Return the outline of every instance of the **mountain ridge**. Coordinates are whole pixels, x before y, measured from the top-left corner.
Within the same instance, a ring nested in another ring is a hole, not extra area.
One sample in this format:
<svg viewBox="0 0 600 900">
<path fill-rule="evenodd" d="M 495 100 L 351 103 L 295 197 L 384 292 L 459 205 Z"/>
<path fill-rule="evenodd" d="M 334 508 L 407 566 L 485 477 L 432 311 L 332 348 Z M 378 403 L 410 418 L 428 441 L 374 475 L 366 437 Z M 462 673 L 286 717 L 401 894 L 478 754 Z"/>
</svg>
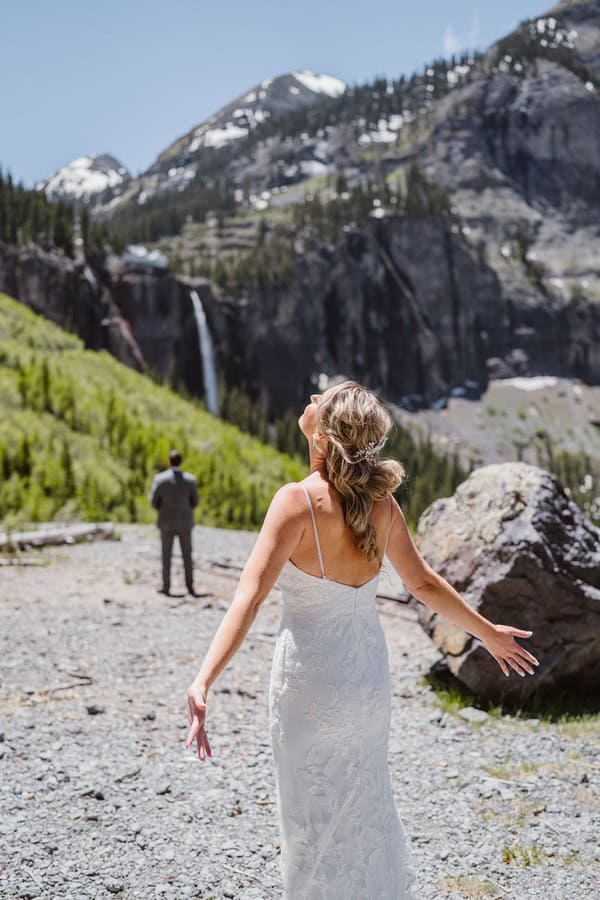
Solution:
<svg viewBox="0 0 600 900">
<path fill-rule="evenodd" d="M 322 375 L 343 374 L 365 380 L 395 402 L 413 407 L 443 402 L 453 389 L 483 390 L 488 379 L 546 374 L 600 381 L 600 272 L 597 210 L 600 197 L 600 92 L 596 87 L 600 25 L 600 0 L 559 6 L 524 23 L 480 56 L 433 63 L 421 75 L 391 83 L 382 79 L 264 121 L 239 140 L 195 150 L 198 169 L 186 190 L 143 195 L 139 187 L 111 211 L 110 221 L 140 242 L 154 242 L 169 256 L 178 276 L 117 274 L 110 284 L 114 301 L 161 371 L 181 361 L 178 352 L 189 326 L 189 283 L 202 275 L 209 324 L 217 337 L 219 363 L 229 384 L 243 384 L 271 415 L 295 406 Z M 199 390 L 198 372 L 178 372 L 189 389 Z M 169 318 L 168 338 L 156 315 Z M 167 360 L 155 358 L 159 345 Z"/>
<path fill-rule="evenodd" d="M 303 84 L 301 76 L 310 74 L 314 82 L 329 76 L 315 76 L 310 73 L 290 73 L 274 78 L 269 78 L 245 92 L 167 146 L 138 178 L 125 184 L 110 198 L 114 202 L 96 204 L 110 216 L 125 203 L 134 201 L 142 205 L 155 193 L 165 190 L 183 193 L 190 188 L 199 172 L 197 163 L 198 153 L 205 149 L 218 150 L 251 134 L 272 118 L 276 119 L 313 103 L 321 95 Z M 528 20 L 508 35 L 493 44 L 482 56 L 483 64 L 489 67 L 495 64 L 500 72 L 507 67 L 504 59 L 494 59 L 503 43 L 522 33 L 527 24 L 537 25 L 539 41 L 538 51 L 546 44 L 546 56 L 552 51 L 564 51 L 575 49 L 600 85 L 600 54 L 596 33 L 590 36 L 589 20 L 600 13 L 596 0 L 554 5 L 546 14 Z M 376 130 L 367 130 L 359 137 L 363 144 L 376 143 L 392 145 L 416 111 L 412 110 L 407 115 L 397 114 L 380 121 Z M 560 43 L 553 46 L 550 33 L 544 34 L 543 22 L 555 22 L 551 14 L 585 25 L 576 49 L 567 38 L 568 31 L 554 29 L 554 39 L 560 38 Z M 299 180 L 307 180 L 320 164 L 331 171 L 339 161 L 334 153 L 333 159 L 316 159 L 308 152 L 306 156 L 312 167 L 298 169 Z M 474 58 L 465 65 L 458 65 L 447 74 L 449 90 L 460 86 L 474 64 Z M 424 112 L 437 96 L 438 86 L 427 82 L 420 112 Z M 330 99 L 343 94 L 346 87 L 340 80 L 328 77 L 338 88 L 330 92 Z M 260 184 L 255 191 L 259 193 L 272 186 Z M 396 82 L 391 82 L 386 91 L 394 93 Z M 434 71 L 431 67 L 426 67 L 424 79 Z M 299 92 L 291 103 L 290 89 Z M 234 177 L 234 182 L 240 183 L 240 178 Z"/>
<path fill-rule="evenodd" d="M 181 157 L 193 158 L 196 151 L 205 148 L 218 148 L 247 135 L 259 124 L 269 118 L 281 116 L 294 109 L 316 102 L 322 97 L 339 97 L 347 87 L 343 81 L 334 77 L 305 70 L 267 78 L 222 107 L 202 122 L 194 126 L 160 152 L 152 164 L 135 178 L 112 156 L 105 154 L 80 157 L 65 165 L 37 183 L 36 189 L 44 190 L 49 198 L 88 203 L 101 208 L 114 206 L 114 201 L 131 186 L 143 191 L 160 190 L 166 183 L 171 190 L 181 189 L 196 174 L 186 167 Z M 106 176 L 103 180 L 98 177 L 94 180 L 91 173 Z M 168 165 L 174 161 L 178 162 L 177 166 Z"/>
</svg>

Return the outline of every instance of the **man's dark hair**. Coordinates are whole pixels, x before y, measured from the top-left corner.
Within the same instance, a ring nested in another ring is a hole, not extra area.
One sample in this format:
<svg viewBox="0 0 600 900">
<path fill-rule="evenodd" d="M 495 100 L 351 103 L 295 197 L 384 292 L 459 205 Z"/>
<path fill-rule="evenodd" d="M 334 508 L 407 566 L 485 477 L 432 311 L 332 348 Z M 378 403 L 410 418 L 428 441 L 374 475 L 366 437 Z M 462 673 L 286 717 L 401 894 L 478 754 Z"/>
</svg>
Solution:
<svg viewBox="0 0 600 900">
<path fill-rule="evenodd" d="M 176 450 L 171 450 L 169 454 L 169 462 L 171 466 L 177 467 L 181 465 L 182 461 L 182 457 L 181 453 Z"/>
</svg>

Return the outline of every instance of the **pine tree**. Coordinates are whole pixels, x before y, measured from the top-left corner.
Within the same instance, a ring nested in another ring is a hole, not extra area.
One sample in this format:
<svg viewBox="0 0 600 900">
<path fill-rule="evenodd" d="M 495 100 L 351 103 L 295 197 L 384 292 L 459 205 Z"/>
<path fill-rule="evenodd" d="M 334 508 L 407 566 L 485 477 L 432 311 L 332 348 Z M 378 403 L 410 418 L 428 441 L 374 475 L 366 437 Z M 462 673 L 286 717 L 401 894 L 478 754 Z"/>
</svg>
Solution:
<svg viewBox="0 0 600 900">
<path fill-rule="evenodd" d="M 63 502 L 76 495 L 76 485 L 75 478 L 70 450 L 67 441 L 63 440 L 60 459 L 61 468 L 64 476 L 62 496 Z"/>
</svg>

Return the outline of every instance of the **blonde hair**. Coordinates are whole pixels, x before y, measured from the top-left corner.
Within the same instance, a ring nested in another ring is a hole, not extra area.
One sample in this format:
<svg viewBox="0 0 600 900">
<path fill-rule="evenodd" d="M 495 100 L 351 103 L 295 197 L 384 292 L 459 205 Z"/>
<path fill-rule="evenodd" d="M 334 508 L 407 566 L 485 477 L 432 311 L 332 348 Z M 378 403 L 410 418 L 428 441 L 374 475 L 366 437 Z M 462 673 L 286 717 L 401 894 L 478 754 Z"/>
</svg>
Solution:
<svg viewBox="0 0 600 900">
<path fill-rule="evenodd" d="M 328 443 L 325 461 L 327 477 L 342 497 L 345 521 L 352 533 L 356 545 L 369 559 L 382 561 L 376 542 L 376 533 L 370 521 L 374 501 L 382 500 L 399 487 L 406 475 L 399 461 L 379 458 L 380 451 L 394 426 L 391 416 L 385 407 L 371 391 L 356 382 L 347 380 L 327 390 L 316 408 L 315 428 L 317 432 L 327 437 Z"/>
</svg>

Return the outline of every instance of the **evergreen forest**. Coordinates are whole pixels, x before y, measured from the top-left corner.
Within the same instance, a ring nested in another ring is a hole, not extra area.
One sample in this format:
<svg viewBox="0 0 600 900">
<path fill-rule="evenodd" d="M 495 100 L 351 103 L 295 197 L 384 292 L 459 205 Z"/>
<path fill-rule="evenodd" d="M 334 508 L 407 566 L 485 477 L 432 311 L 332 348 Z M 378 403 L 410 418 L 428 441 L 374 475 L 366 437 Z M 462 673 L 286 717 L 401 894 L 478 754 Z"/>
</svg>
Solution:
<svg viewBox="0 0 600 900">
<path fill-rule="evenodd" d="M 118 362 L 108 354 L 84 349 L 81 341 L 4 295 L 0 297 L 0 517 L 6 527 L 22 522 L 81 519 L 94 521 L 149 522 L 155 518 L 147 498 L 153 475 L 165 467 L 169 450 L 175 446 L 183 453 L 186 467 L 198 477 L 200 500 L 196 519 L 204 524 L 228 528 L 258 528 L 275 490 L 283 483 L 305 477 L 304 461 L 284 454 L 208 413 L 201 404 L 186 400 Z"/>
</svg>

